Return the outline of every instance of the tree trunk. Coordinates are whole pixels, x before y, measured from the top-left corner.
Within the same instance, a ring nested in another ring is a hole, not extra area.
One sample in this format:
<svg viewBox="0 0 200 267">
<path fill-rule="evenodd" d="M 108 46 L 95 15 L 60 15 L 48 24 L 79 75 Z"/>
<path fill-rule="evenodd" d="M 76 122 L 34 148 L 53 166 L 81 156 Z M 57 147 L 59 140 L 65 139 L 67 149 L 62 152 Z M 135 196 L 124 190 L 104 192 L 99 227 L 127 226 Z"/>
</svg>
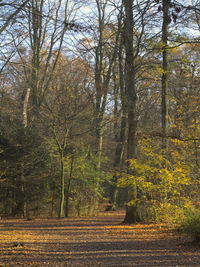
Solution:
<svg viewBox="0 0 200 267">
<path fill-rule="evenodd" d="M 60 202 L 59 213 L 58 217 L 61 218 L 63 217 L 64 200 L 65 198 L 65 181 L 64 166 L 64 158 L 63 151 L 60 152 L 60 157 L 61 173 L 61 177 L 60 175 L 61 183 L 61 187 Z"/>
<path fill-rule="evenodd" d="M 105 28 L 105 10 L 108 2 L 106 0 L 104 3 L 100 0 L 96 0 L 97 7 L 98 11 L 98 20 L 99 24 L 98 28 L 99 34 L 99 38 L 95 53 L 95 85 L 96 93 L 95 120 L 96 140 L 96 147 L 98 158 L 98 169 L 100 169 L 101 165 L 102 150 L 103 138 L 103 125 L 104 117 L 107 101 L 108 93 L 108 89 L 111 77 L 112 67 L 116 57 L 119 37 L 121 29 L 119 25 L 116 35 L 115 45 L 109 59 L 109 64 L 106 71 L 105 68 L 105 60 L 104 56 L 105 47 L 105 43 L 103 39 L 103 32 Z M 121 12 L 120 15 L 121 18 Z"/>
<path fill-rule="evenodd" d="M 124 162 L 125 147 L 127 139 L 127 121 L 128 116 L 127 111 L 127 103 L 125 94 L 124 81 L 124 72 L 123 59 L 122 52 L 123 48 L 123 44 L 124 40 L 123 40 L 122 34 L 121 37 L 118 54 L 119 66 L 119 77 L 121 105 L 122 113 L 121 118 L 120 133 L 118 137 L 116 133 L 115 134 L 116 141 L 117 143 L 115 152 L 115 156 L 113 165 L 114 169 L 113 182 L 114 183 L 111 198 L 112 204 L 112 210 L 115 210 L 117 207 L 117 205 L 119 194 L 117 186 L 117 181 L 121 172 L 123 168 Z"/>
<path fill-rule="evenodd" d="M 126 59 L 125 66 L 126 72 L 125 81 L 126 95 L 128 106 L 128 131 L 127 154 L 127 158 L 128 160 L 132 159 L 136 157 L 136 130 L 137 126 L 136 113 L 136 104 L 137 96 L 136 98 L 135 79 L 134 57 L 133 40 L 133 30 L 134 26 L 133 13 L 133 0 L 124 0 L 125 14 L 125 39 Z M 127 206 L 125 219 L 124 220 L 125 223 L 134 223 L 138 221 L 139 217 L 137 211 L 137 205 L 136 201 L 137 197 L 137 187 L 133 184 L 128 190 L 128 202 L 132 201 L 133 204 Z M 128 163 L 128 173 L 131 174 L 131 171 Z"/>
<path fill-rule="evenodd" d="M 32 78 L 31 76 L 32 97 L 33 111 L 34 115 L 37 115 L 37 109 L 39 105 L 39 93 L 38 89 L 40 62 L 41 39 L 42 37 L 42 18 L 43 0 L 39 1 L 40 0 L 33 0 L 32 3 L 32 27 L 33 31 L 32 40 L 32 49 L 33 53 L 32 58 L 32 74 L 31 72 Z"/>
<path fill-rule="evenodd" d="M 28 88 L 24 98 L 23 105 L 23 112 L 22 110 L 23 114 L 23 123 L 25 129 L 28 125 L 28 121 L 27 118 L 28 116 L 27 111 L 29 99 L 30 93 L 30 88 Z"/>
<path fill-rule="evenodd" d="M 16 199 L 17 207 L 16 213 L 19 213 L 25 217 L 27 216 L 27 203 L 26 198 L 25 181 L 26 177 L 25 176 L 25 164 L 24 157 L 22 157 L 22 160 L 20 166 L 21 170 L 21 174 L 19 178 L 19 186 L 18 184 L 19 195 Z M 30 93 L 30 89 L 29 87 L 22 97 L 22 123 L 23 127 L 24 135 L 26 135 L 26 129 L 28 125 L 28 121 L 27 116 L 28 118 L 27 111 Z M 23 145 L 23 138 L 22 136 L 21 144 Z"/>
<path fill-rule="evenodd" d="M 104 20 L 105 8 L 106 7 L 102 8 L 101 1 L 96 0 L 97 7 L 98 11 L 98 18 L 99 26 L 98 24 L 99 36 L 98 44 L 97 46 L 95 56 L 95 81 L 96 97 L 95 118 L 96 140 L 96 150 L 98 158 L 97 169 L 100 170 L 101 164 L 102 149 L 103 133 L 103 129 L 102 124 L 104 117 L 104 106 L 102 106 L 102 102 L 105 102 L 107 98 L 107 89 L 104 93 L 103 88 L 103 40 Z"/>
<path fill-rule="evenodd" d="M 65 194 L 66 195 L 65 200 L 65 217 L 69 217 L 69 198 L 70 200 L 69 195 L 70 189 L 71 179 L 69 179 L 68 182 Z"/>
<path fill-rule="evenodd" d="M 162 104 L 161 102 L 162 109 L 162 113 L 161 111 L 162 117 L 162 132 L 164 137 L 163 144 L 163 148 L 166 148 L 166 140 L 165 136 L 167 135 L 168 131 L 168 30 L 169 18 L 169 12 L 170 0 L 164 0 L 162 1 L 163 7 L 163 15 L 162 34 L 162 55 L 163 59 L 162 64 Z"/>
<path fill-rule="evenodd" d="M 74 164 L 74 158 L 73 155 L 71 161 L 70 172 L 69 177 L 66 190 L 65 194 L 66 196 L 65 205 L 66 203 L 65 208 L 65 217 L 68 217 L 69 215 L 69 202 L 70 188 L 72 177 L 73 168 Z"/>
<path fill-rule="evenodd" d="M 64 152 L 66 148 L 66 144 L 68 135 L 69 134 L 69 130 L 67 127 L 67 123 L 66 125 L 65 132 L 62 142 L 62 144 L 59 140 L 58 134 L 57 134 L 54 126 L 52 126 L 52 130 L 59 153 L 60 159 L 60 204 L 59 209 L 58 218 L 62 218 L 63 214 L 64 203 L 65 199 L 65 178 L 64 161 Z"/>
</svg>

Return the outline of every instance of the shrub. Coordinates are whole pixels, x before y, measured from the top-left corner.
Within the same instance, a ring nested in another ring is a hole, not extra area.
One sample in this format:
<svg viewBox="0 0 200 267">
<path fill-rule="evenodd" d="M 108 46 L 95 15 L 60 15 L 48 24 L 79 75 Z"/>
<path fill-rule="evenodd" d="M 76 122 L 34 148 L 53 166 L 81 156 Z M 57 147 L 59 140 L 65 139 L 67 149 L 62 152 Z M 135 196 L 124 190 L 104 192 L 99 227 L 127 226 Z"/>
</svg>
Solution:
<svg viewBox="0 0 200 267">
<path fill-rule="evenodd" d="M 184 233 L 191 235 L 194 239 L 195 241 L 200 242 L 200 210 L 198 209 L 192 208 L 187 210 L 184 218 L 180 224 L 180 225 L 179 229 Z"/>
</svg>

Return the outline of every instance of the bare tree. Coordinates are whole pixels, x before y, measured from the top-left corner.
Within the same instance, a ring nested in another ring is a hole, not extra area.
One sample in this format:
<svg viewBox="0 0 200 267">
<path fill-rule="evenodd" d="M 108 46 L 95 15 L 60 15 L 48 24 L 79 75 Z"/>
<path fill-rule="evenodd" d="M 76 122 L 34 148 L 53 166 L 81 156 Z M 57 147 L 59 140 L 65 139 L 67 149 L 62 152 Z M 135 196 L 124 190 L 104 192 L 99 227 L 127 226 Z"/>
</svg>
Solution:
<svg viewBox="0 0 200 267">
<path fill-rule="evenodd" d="M 0 29 L 0 34 L 2 34 L 8 26 L 10 23 L 14 23 L 15 21 L 16 16 L 20 13 L 23 9 L 31 0 L 26 0 L 24 1 L 18 1 L 22 3 L 14 3 L 17 1 L 9 2 L 2 2 L 1 0 L 0 7 L 2 8 L 6 8 L 6 9 L 10 7 L 13 10 L 9 12 L 8 13 L 8 14 L 3 16 L 6 16 L 1 24 Z"/>
<path fill-rule="evenodd" d="M 104 36 L 106 29 L 106 23 L 105 19 L 106 11 L 108 0 L 105 1 L 101 0 L 96 0 L 96 2 L 98 13 L 98 31 L 99 33 L 98 38 L 97 45 L 95 49 L 95 88 L 96 92 L 95 103 L 95 119 L 96 139 L 96 143 L 97 151 L 99 159 L 97 168 L 100 169 L 101 163 L 102 152 L 103 136 L 103 125 L 105 112 L 107 103 L 107 99 L 109 90 L 108 89 L 111 77 L 112 69 L 117 53 L 118 42 L 119 38 L 120 30 L 119 26 L 116 34 L 115 43 L 111 53 L 108 60 L 105 58 L 106 46 L 106 42 Z M 107 65 L 106 61 L 110 62 Z"/>
</svg>

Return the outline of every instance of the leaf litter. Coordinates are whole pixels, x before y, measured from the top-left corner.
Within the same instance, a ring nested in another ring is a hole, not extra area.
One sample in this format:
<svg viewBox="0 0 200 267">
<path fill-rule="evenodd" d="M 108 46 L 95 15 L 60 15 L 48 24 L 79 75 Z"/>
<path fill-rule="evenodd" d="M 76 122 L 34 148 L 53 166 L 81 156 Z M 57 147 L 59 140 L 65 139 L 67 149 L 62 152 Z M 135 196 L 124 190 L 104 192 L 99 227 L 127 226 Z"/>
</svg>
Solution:
<svg viewBox="0 0 200 267">
<path fill-rule="evenodd" d="M 166 225 L 159 225 L 151 223 L 147 224 L 124 225 L 122 223 L 124 216 L 124 211 L 117 212 L 101 213 L 95 217 L 88 217 L 57 219 L 37 219 L 33 220 L 15 219 L 0 219 L 0 266 L 70 266 L 74 267 L 83 266 L 160 266 L 200 266 L 200 246 L 191 242 L 187 237 L 176 234 Z"/>
</svg>

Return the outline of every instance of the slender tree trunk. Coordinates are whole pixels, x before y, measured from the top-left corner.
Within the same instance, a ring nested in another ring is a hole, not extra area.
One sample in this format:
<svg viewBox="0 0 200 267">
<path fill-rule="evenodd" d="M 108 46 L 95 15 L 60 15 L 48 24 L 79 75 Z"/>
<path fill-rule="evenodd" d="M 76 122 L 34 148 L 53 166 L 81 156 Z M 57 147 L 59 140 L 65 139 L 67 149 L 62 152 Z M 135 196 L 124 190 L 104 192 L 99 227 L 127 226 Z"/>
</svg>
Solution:
<svg viewBox="0 0 200 267">
<path fill-rule="evenodd" d="M 41 41 L 42 35 L 42 11 L 44 3 L 44 1 L 42 0 L 32 0 L 32 12 L 31 16 L 32 30 L 33 31 L 32 36 L 32 43 L 31 41 L 32 47 L 32 54 L 33 52 L 32 59 L 32 70 L 31 76 L 32 98 L 33 110 L 33 114 L 37 116 L 39 103 L 39 80 L 40 60 Z"/>
<path fill-rule="evenodd" d="M 118 192 L 117 183 L 119 170 L 120 160 L 121 149 L 121 145 L 119 141 L 118 124 L 119 115 L 118 108 L 118 98 L 119 92 L 118 86 L 116 81 L 115 68 L 113 72 L 114 90 L 114 136 L 116 144 L 115 156 L 113 165 L 114 169 L 114 171 L 111 188 L 111 201 L 112 205 L 111 209 L 114 210 L 116 210 L 117 206 L 117 202 Z"/>
<path fill-rule="evenodd" d="M 134 26 L 133 13 L 133 0 L 124 0 L 125 14 L 125 38 L 126 60 L 125 67 L 126 71 L 125 78 L 125 82 L 126 94 L 128 106 L 128 131 L 127 154 L 127 158 L 128 160 L 132 159 L 136 157 L 136 131 L 137 127 L 136 112 L 136 104 L 137 96 L 136 98 L 135 77 L 134 57 L 133 40 L 133 30 Z M 127 206 L 126 211 L 126 215 L 124 221 L 126 223 L 134 223 L 138 221 L 139 217 L 137 211 L 137 205 L 136 201 L 137 197 L 137 189 L 134 184 L 128 188 L 128 201 L 134 203 Z M 128 173 L 131 174 L 131 171 L 128 164 Z"/>
<path fill-rule="evenodd" d="M 60 178 L 61 180 L 61 187 L 60 202 L 59 213 L 58 217 L 61 218 L 63 217 L 64 200 L 65 198 L 65 180 L 64 165 L 64 158 L 63 151 L 60 151 L 60 162 L 61 168 L 60 166 L 61 172 Z"/>
<path fill-rule="evenodd" d="M 114 184 L 113 194 L 111 199 L 112 201 L 112 210 L 115 210 L 117 207 L 118 198 L 119 194 L 117 186 L 117 181 L 121 172 L 123 168 L 126 141 L 127 141 L 127 121 L 128 116 L 127 111 L 127 103 L 125 94 L 124 79 L 124 74 L 123 57 L 122 53 L 123 47 L 123 43 L 124 41 L 122 35 L 121 37 L 118 54 L 119 68 L 119 78 L 120 90 L 121 106 L 122 112 L 121 119 L 120 132 L 118 137 L 116 133 L 115 133 L 117 145 L 116 146 L 114 162 L 113 164 L 114 168 L 113 182 Z"/>
<path fill-rule="evenodd" d="M 27 203 L 26 199 L 25 184 L 24 166 L 24 161 L 22 161 L 21 164 L 21 200 L 20 198 L 21 206 L 21 211 L 23 215 L 23 217 L 26 217 L 27 215 Z"/>
<path fill-rule="evenodd" d="M 162 0 L 163 9 L 163 13 L 162 34 L 162 83 L 162 93 L 161 110 L 162 130 L 163 139 L 162 140 L 162 152 L 164 156 L 166 155 L 167 147 L 168 139 L 167 141 L 168 127 L 168 26 L 170 22 L 169 12 L 170 0 Z M 165 196 L 164 201 L 167 201 L 167 193 L 165 193 Z M 165 164 L 164 162 L 163 167 L 165 167 L 166 163 Z"/>
<path fill-rule="evenodd" d="M 162 117 L 162 132 L 164 137 L 163 144 L 163 148 L 167 147 L 165 135 L 166 136 L 168 132 L 168 27 L 170 18 L 169 17 L 169 12 L 170 0 L 162 0 L 163 8 L 163 15 L 162 34 L 162 58 L 163 56 L 162 67 L 163 71 L 162 72 L 162 104 L 161 102 L 162 109 L 162 113 L 161 111 Z"/>
<path fill-rule="evenodd" d="M 23 114 L 23 123 L 25 129 L 28 125 L 28 121 L 27 119 L 28 115 L 27 112 L 29 99 L 30 95 L 30 88 L 28 88 L 24 98 L 23 105 L 23 112 L 22 110 Z"/>
<path fill-rule="evenodd" d="M 64 152 L 66 148 L 68 133 L 69 135 L 69 128 L 68 130 L 67 125 L 66 123 L 65 134 L 63 138 L 62 143 L 59 141 L 58 134 L 57 134 L 54 126 L 52 126 L 52 130 L 55 140 L 56 143 L 58 148 L 60 159 L 60 201 L 58 217 L 61 218 L 63 217 L 63 213 L 65 197 L 65 178 L 64 161 Z"/>
<path fill-rule="evenodd" d="M 103 129 L 102 124 L 104 116 L 104 112 L 102 104 L 102 98 L 107 99 L 107 91 L 103 92 L 103 38 L 104 22 L 105 6 L 103 9 L 102 6 L 101 0 L 96 0 L 97 7 L 98 11 L 98 18 L 99 26 L 98 24 L 99 36 L 98 44 L 97 46 L 95 56 L 95 77 L 96 99 L 95 117 L 96 139 L 96 147 L 98 158 L 97 169 L 100 170 L 101 164 L 102 149 L 103 135 Z"/>
<path fill-rule="evenodd" d="M 117 53 L 118 42 L 121 29 L 119 26 L 116 35 L 115 46 L 111 55 L 109 59 L 109 64 L 107 70 L 105 70 L 105 65 L 104 58 L 105 44 L 103 38 L 103 32 L 105 28 L 105 11 L 108 1 L 104 2 L 100 0 L 96 0 L 98 12 L 99 28 L 98 26 L 99 36 L 98 44 L 97 46 L 95 56 L 95 79 L 96 97 L 95 116 L 96 142 L 96 146 L 98 158 L 97 170 L 98 168 L 100 171 L 101 163 L 102 152 L 103 142 L 103 124 L 105 111 L 107 102 L 108 90 L 109 85 L 111 77 L 112 69 Z M 121 16 L 121 10 L 120 12 L 120 18 Z"/>
<path fill-rule="evenodd" d="M 118 193 L 117 182 L 120 174 L 123 168 L 123 161 L 125 149 L 126 140 L 127 124 L 127 118 L 126 114 L 123 114 L 121 120 L 121 124 L 120 135 L 116 148 L 115 152 L 114 165 L 113 163 L 114 167 L 113 184 L 114 182 L 113 188 L 114 186 L 112 198 L 111 200 L 112 202 L 112 210 L 116 210 L 117 206 L 118 198 Z"/>
<path fill-rule="evenodd" d="M 102 155 L 103 141 L 103 134 L 101 130 L 100 132 L 98 142 L 98 159 L 97 170 L 100 170 L 101 168 L 101 163 Z"/>
<path fill-rule="evenodd" d="M 51 201 L 51 209 L 50 213 L 51 215 L 49 216 L 53 217 L 54 209 L 55 195 L 54 191 L 55 193 L 54 189 L 53 189 Z"/>
<path fill-rule="evenodd" d="M 70 201 L 69 195 L 70 191 L 71 179 L 69 179 L 67 184 L 66 193 L 65 191 L 66 195 L 65 200 L 66 198 L 65 203 L 65 217 L 69 217 L 69 206 L 70 202 L 69 199 Z"/>
<path fill-rule="evenodd" d="M 25 176 L 25 162 L 23 156 L 21 162 L 20 166 L 21 170 L 21 175 L 19 179 L 19 189 L 20 193 L 19 197 L 16 200 L 18 208 L 18 211 L 15 211 L 21 214 L 25 217 L 27 216 L 27 205 L 26 196 L 25 181 L 26 177 Z M 22 98 L 23 103 L 22 104 L 22 121 L 24 133 L 25 136 L 26 134 L 26 129 L 28 125 L 28 115 L 27 113 L 29 100 L 30 92 L 30 88 L 28 88 L 26 92 L 24 94 Z M 22 139 L 22 143 L 23 145 L 23 141 Z"/>
<path fill-rule="evenodd" d="M 69 215 L 69 202 L 70 188 L 72 177 L 73 168 L 74 164 L 74 159 L 73 155 L 71 161 L 70 172 L 69 177 L 66 190 L 65 195 L 66 195 L 66 199 L 65 204 L 66 202 L 65 209 L 65 217 L 68 217 Z"/>
<path fill-rule="evenodd" d="M 101 165 L 102 148 L 103 136 L 103 128 L 102 124 L 104 116 L 104 109 L 103 111 L 101 105 L 102 99 L 102 86 L 103 88 L 102 81 L 102 73 L 101 75 L 102 70 L 100 70 L 101 66 L 100 68 L 98 61 L 101 60 L 99 55 L 97 51 L 96 53 L 96 60 L 95 79 L 96 95 L 96 99 L 95 118 L 96 138 L 96 150 L 98 157 L 97 169 L 100 169 Z M 103 97 L 107 98 L 106 97 L 106 95 L 103 95 Z"/>
</svg>

